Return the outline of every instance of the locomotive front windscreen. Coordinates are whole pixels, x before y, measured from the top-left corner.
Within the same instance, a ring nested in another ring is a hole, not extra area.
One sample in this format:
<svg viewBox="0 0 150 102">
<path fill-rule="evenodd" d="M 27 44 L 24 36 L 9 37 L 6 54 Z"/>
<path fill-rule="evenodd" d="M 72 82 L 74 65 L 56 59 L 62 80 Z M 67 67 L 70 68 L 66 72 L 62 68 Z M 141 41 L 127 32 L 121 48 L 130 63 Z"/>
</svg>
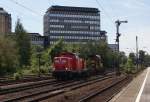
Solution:
<svg viewBox="0 0 150 102">
<path fill-rule="evenodd" d="M 71 61 L 71 59 L 67 57 L 56 57 L 54 60 L 54 70 L 65 70 L 63 71 L 68 70 L 70 70 L 71 66 L 72 66 Z"/>
</svg>

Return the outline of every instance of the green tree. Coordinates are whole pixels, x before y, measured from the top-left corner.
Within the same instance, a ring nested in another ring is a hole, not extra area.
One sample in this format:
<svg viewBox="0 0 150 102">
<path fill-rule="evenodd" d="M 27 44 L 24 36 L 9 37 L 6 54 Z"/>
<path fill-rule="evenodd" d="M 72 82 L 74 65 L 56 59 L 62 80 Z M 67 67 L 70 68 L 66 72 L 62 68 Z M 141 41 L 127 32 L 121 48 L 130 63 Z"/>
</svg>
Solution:
<svg viewBox="0 0 150 102">
<path fill-rule="evenodd" d="M 79 48 L 80 50 L 80 57 L 84 58 L 85 59 L 89 58 L 87 57 L 92 53 L 91 49 L 92 51 L 92 47 L 93 45 L 89 42 L 86 44 L 81 44 Z"/>
<path fill-rule="evenodd" d="M 30 38 L 28 34 L 24 29 L 22 25 L 22 24 L 18 18 L 15 29 L 16 39 L 17 44 L 19 52 L 18 51 L 19 55 L 19 61 L 20 67 L 25 66 L 26 66 L 30 65 L 31 51 L 31 49 Z"/>
<path fill-rule="evenodd" d="M 15 41 L 12 40 L 8 38 L 1 36 L 0 37 L 0 75 L 10 74 L 11 73 L 15 71 L 18 66 L 18 57 L 17 53 L 18 54 L 16 45 Z"/>
<path fill-rule="evenodd" d="M 39 74 L 39 70 L 41 74 L 42 73 L 48 73 L 51 63 L 51 61 L 49 53 L 49 51 L 52 49 L 48 48 L 44 50 L 45 49 L 41 46 L 32 46 L 32 54 L 31 61 L 32 73 L 33 73 Z M 39 68 L 40 66 L 40 69 Z"/>
<path fill-rule="evenodd" d="M 134 65 L 131 58 L 128 58 L 127 62 L 125 66 L 125 71 L 128 73 L 132 73 L 132 72 L 134 69 Z"/>
<path fill-rule="evenodd" d="M 104 63 L 108 64 L 104 66 L 110 68 L 115 68 L 116 67 L 116 63 L 118 60 L 117 61 L 118 55 L 118 53 L 116 52 L 114 52 L 110 50 L 110 51 L 107 52 L 107 57 L 106 55 L 107 59 L 105 57 L 106 60 L 104 61 L 108 61 Z"/>
<path fill-rule="evenodd" d="M 114 57 L 115 53 L 113 55 L 113 53 L 110 48 L 109 48 L 107 43 L 102 41 L 101 40 L 98 44 L 97 42 L 97 46 L 95 47 L 97 47 L 97 51 L 99 55 L 101 55 L 104 67 L 111 67 L 111 62 L 112 64 L 114 59 L 112 59 L 116 57 Z"/>
<path fill-rule="evenodd" d="M 144 60 L 144 65 L 146 66 L 150 66 L 150 55 L 148 54 L 146 54 Z"/>
<path fill-rule="evenodd" d="M 141 50 L 139 52 L 139 63 L 141 64 L 141 68 L 144 64 L 145 54 L 145 51 Z"/>
<path fill-rule="evenodd" d="M 80 48 L 81 44 L 65 44 L 65 50 L 69 51 L 67 52 L 79 53 L 80 52 Z"/>
<path fill-rule="evenodd" d="M 35 46 L 31 46 L 31 64 L 32 68 L 37 68 L 39 63 L 38 60 L 38 50 L 36 49 L 42 49 L 41 46 L 39 46 L 33 45 Z"/>
<path fill-rule="evenodd" d="M 90 40 L 87 44 L 82 44 L 80 47 L 80 56 L 86 59 L 88 59 L 88 56 L 91 55 L 97 55 L 95 54 L 101 55 L 102 60 L 104 67 L 112 67 L 115 62 L 114 62 L 116 58 L 116 53 L 115 53 L 109 48 L 107 43 L 103 41 L 97 42 L 92 42 L 92 44 Z"/>
<path fill-rule="evenodd" d="M 131 53 L 130 52 L 129 57 L 132 61 L 132 63 L 134 63 L 135 65 L 136 59 L 135 53 Z"/>
<path fill-rule="evenodd" d="M 120 52 L 120 64 L 124 65 L 125 63 L 126 65 L 127 59 L 127 55 L 126 57 L 125 52 Z"/>
<path fill-rule="evenodd" d="M 62 39 L 60 39 L 57 43 L 52 46 L 50 50 L 48 50 L 48 53 L 51 57 L 53 63 L 53 61 L 54 57 L 58 55 L 60 53 L 65 50 L 64 44 Z"/>
</svg>

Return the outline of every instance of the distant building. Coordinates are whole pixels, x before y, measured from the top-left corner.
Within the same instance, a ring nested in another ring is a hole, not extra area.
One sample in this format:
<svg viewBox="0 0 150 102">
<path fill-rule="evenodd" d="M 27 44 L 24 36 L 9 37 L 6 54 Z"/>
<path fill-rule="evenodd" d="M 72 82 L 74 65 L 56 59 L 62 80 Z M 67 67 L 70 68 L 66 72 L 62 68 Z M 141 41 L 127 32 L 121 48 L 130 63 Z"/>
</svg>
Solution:
<svg viewBox="0 0 150 102">
<path fill-rule="evenodd" d="M 11 32 L 11 14 L 9 14 L 2 8 L 0 8 L 0 34 L 12 33 Z"/>
<path fill-rule="evenodd" d="M 42 36 L 38 33 L 28 33 L 30 36 L 32 46 L 33 45 L 42 45 L 43 47 L 44 43 L 44 37 Z"/>
<path fill-rule="evenodd" d="M 115 52 L 119 51 L 118 50 L 118 45 L 116 44 L 108 44 L 109 48 L 113 50 Z"/>
<path fill-rule="evenodd" d="M 50 42 L 50 44 L 53 44 L 60 39 L 64 39 L 64 42 L 67 43 L 75 43 L 73 44 L 80 43 L 87 43 L 89 40 L 92 41 L 106 40 L 107 39 L 103 32 L 100 31 L 100 11 L 96 8 L 77 7 L 61 6 L 51 6 L 47 11 L 44 16 L 44 36 L 49 36 Z M 103 35 L 100 34 L 103 33 Z M 106 35 L 106 32 L 105 33 Z"/>
<path fill-rule="evenodd" d="M 34 45 L 42 46 L 45 47 L 49 46 L 49 41 L 48 36 L 43 36 L 38 33 L 28 33 L 31 40 L 31 44 Z M 11 37 L 11 38 L 15 38 L 16 34 L 15 36 L 15 33 L 12 33 L 7 35 Z"/>
<path fill-rule="evenodd" d="M 30 36 L 31 40 L 31 44 L 34 45 L 39 45 L 45 47 L 47 47 L 49 45 L 49 41 L 48 36 L 42 36 L 38 33 L 28 33 Z"/>
</svg>

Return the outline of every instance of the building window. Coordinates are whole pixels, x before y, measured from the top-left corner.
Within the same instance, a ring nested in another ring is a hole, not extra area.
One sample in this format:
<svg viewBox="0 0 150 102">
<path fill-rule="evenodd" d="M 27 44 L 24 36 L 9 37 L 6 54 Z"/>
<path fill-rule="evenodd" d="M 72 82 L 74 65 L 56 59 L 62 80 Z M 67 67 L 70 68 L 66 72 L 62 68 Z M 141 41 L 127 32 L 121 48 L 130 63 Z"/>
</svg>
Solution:
<svg viewBox="0 0 150 102">
<path fill-rule="evenodd" d="M 50 22 L 59 22 L 59 20 L 57 19 L 50 19 Z"/>
<path fill-rule="evenodd" d="M 64 25 L 50 25 L 51 28 L 64 28 Z"/>
<path fill-rule="evenodd" d="M 100 16 L 99 18 L 99 14 L 98 16 L 94 16 L 84 15 L 73 15 L 59 14 L 49 14 L 50 17 L 65 17 L 78 18 L 86 18 L 95 19 L 99 20 Z"/>
</svg>

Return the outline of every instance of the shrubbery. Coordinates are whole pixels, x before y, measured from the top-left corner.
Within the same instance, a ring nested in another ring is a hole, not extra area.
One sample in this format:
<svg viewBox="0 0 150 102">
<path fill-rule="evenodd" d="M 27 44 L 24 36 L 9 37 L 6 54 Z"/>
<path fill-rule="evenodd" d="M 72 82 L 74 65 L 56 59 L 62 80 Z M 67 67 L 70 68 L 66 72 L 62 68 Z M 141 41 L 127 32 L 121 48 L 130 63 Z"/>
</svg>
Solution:
<svg viewBox="0 0 150 102">
<path fill-rule="evenodd" d="M 17 50 L 15 41 L 14 41 L 9 38 L 3 37 L 5 36 L 0 36 L 0 74 L 1 76 L 4 75 L 15 72 L 17 67 L 18 67 L 19 64 L 18 59 L 19 57 L 17 53 L 18 53 Z"/>
<path fill-rule="evenodd" d="M 19 80 L 23 78 L 23 73 L 20 71 L 15 73 L 14 74 L 13 76 L 15 80 Z"/>
<path fill-rule="evenodd" d="M 133 72 L 135 68 L 133 67 L 135 67 L 133 63 L 132 59 L 128 58 L 127 63 L 125 65 L 124 69 L 126 73 L 132 73 Z"/>
</svg>

